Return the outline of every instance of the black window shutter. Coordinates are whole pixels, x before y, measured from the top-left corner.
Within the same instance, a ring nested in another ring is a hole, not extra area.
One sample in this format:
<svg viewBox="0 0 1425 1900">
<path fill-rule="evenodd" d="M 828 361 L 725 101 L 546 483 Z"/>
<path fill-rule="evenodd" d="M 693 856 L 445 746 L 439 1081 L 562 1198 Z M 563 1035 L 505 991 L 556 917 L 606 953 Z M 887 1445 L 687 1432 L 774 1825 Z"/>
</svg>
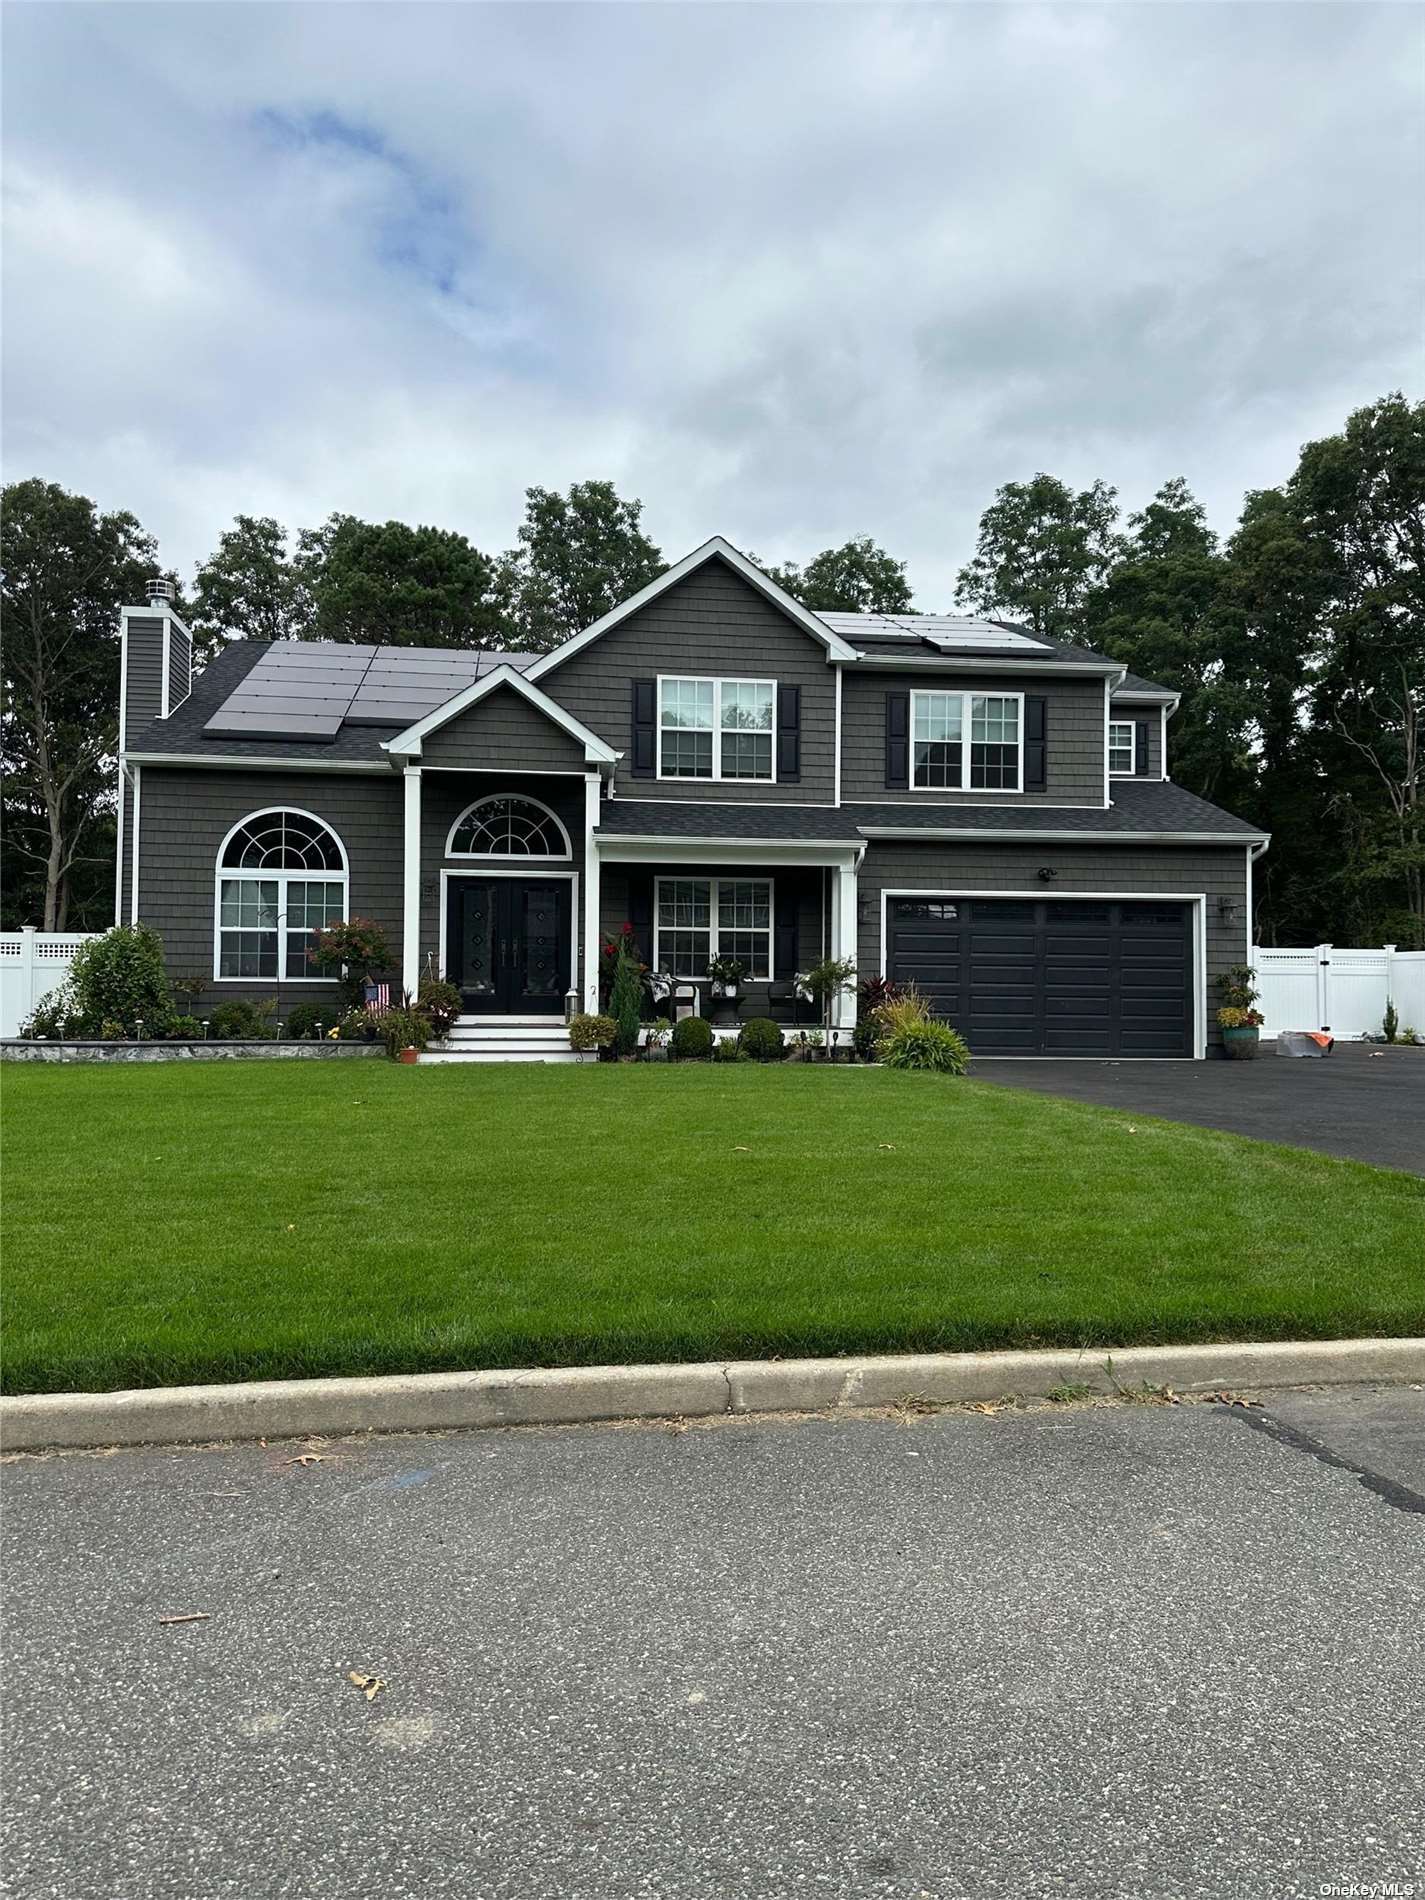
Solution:
<svg viewBox="0 0 1425 1900">
<path fill-rule="evenodd" d="M 886 693 L 885 758 L 885 784 L 890 789 L 909 788 L 909 721 L 910 695 L 907 691 L 893 692 Z"/>
<path fill-rule="evenodd" d="M 653 947 L 652 917 L 653 893 L 653 871 L 630 867 L 628 875 L 628 922 L 632 925 L 638 954 L 641 960 L 651 966 Z"/>
<path fill-rule="evenodd" d="M 1135 725 L 1134 770 L 1136 776 L 1147 776 L 1149 772 L 1149 725 L 1147 721 L 1137 721 Z"/>
<path fill-rule="evenodd" d="M 632 685 L 632 746 L 631 775 L 640 778 L 653 778 L 656 772 L 656 680 L 633 680 Z"/>
<path fill-rule="evenodd" d="M 795 895 L 783 886 L 774 891 L 774 900 L 778 912 L 774 935 L 773 976 L 777 982 L 788 982 L 796 971 L 798 948 L 797 904 Z"/>
<path fill-rule="evenodd" d="M 1047 698 L 1040 696 L 1028 696 L 1025 703 L 1025 789 L 1030 792 L 1047 790 Z"/>
<path fill-rule="evenodd" d="M 801 694 L 799 686 L 780 685 L 777 692 L 777 749 L 776 772 L 780 782 L 798 782 L 800 777 L 800 735 L 801 727 L 800 710 Z"/>
</svg>

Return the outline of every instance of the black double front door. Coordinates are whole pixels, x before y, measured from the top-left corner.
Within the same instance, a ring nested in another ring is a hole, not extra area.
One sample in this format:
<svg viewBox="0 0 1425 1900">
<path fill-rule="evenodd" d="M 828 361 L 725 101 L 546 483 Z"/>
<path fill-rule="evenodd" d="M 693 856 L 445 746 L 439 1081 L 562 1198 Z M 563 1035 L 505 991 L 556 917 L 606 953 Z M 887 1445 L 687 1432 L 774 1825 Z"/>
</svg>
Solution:
<svg viewBox="0 0 1425 1900">
<path fill-rule="evenodd" d="M 559 1014 L 571 981 L 570 880 L 532 877 L 461 877 L 449 879 L 447 975 L 461 990 L 464 1006 L 469 1012 L 504 1015 Z"/>
</svg>

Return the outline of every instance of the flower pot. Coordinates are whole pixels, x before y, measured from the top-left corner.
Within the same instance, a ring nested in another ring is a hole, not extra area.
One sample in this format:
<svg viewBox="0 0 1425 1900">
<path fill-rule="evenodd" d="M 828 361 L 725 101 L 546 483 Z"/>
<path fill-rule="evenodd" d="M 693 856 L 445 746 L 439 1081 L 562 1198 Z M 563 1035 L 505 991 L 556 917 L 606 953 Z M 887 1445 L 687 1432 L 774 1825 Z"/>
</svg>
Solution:
<svg viewBox="0 0 1425 1900">
<path fill-rule="evenodd" d="M 1257 1056 L 1260 1032 L 1256 1026 L 1226 1028 L 1222 1031 L 1225 1053 L 1229 1058 L 1239 1060 L 1252 1059 Z"/>
<path fill-rule="evenodd" d="M 399 1051 L 397 1059 L 400 1064 L 415 1064 L 419 1058 L 419 1050 L 413 1046 L 407 1046 Z"/>
</svg>

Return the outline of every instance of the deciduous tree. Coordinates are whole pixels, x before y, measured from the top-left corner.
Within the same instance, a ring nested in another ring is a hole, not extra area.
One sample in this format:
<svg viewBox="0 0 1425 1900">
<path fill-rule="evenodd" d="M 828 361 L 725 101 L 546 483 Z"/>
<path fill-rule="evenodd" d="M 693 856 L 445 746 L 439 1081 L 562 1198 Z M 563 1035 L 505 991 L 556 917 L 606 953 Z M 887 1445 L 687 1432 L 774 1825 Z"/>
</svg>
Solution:
<svg viewBox="0 0 1425 1900">
<path fill-rule="evenodd" d="M 1001 487 L 981 519 L 975 556 L 957 575 L 957 603 L 979 613 L 1021 621 L 1042 636 L 1065 641 L 1081 640 L 1085 600 L 1105 577 L 1116 555 L 1117 492 L 1099 479 L 1077 494 L 1059 479 L 1041 472 L 1026 483 L 1010 482 Z"/>
<path fill-rule="evenodd" d="M 666 566 L 662 554 L 641 528 L 642 502 L 621 499 L 610 481 L 594 480 L 573 484 L 566 495 L 535 486 L 526 491 L 526 517 L 518 532 L 519 546 L 505 556 L 500 566 L 521 648 L 545 652 L 587 627 L 653 580 Z"/>
</svg>

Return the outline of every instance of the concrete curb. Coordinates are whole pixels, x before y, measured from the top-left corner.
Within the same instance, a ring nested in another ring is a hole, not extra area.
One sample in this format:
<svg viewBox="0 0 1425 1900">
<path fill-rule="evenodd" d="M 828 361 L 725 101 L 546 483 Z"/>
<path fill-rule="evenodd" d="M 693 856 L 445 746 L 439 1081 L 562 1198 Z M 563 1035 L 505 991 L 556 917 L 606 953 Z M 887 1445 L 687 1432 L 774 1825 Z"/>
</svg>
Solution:
<svg viewBox="0 0 1425 1900">
<path fill-rule="evenodd" d="M 0 1398 L 0 1447 L 9 1452 L 417 1430 L 571 1424 L 598 1421 L 779 1412 L 823 1412 L 911 1401 L 954 1403 L 1045 1395 L 1061 1384 L 1081 1384 L 1105 1393 L 1146 1382 L 1183 1391 L 1345 1383 L 1425 1382 L 1425 1338 L 1085 1349 L 443 1373 L 407 1376 L 279 1381 L 81 1394 L 17 1396 Z"/>
</svg>

